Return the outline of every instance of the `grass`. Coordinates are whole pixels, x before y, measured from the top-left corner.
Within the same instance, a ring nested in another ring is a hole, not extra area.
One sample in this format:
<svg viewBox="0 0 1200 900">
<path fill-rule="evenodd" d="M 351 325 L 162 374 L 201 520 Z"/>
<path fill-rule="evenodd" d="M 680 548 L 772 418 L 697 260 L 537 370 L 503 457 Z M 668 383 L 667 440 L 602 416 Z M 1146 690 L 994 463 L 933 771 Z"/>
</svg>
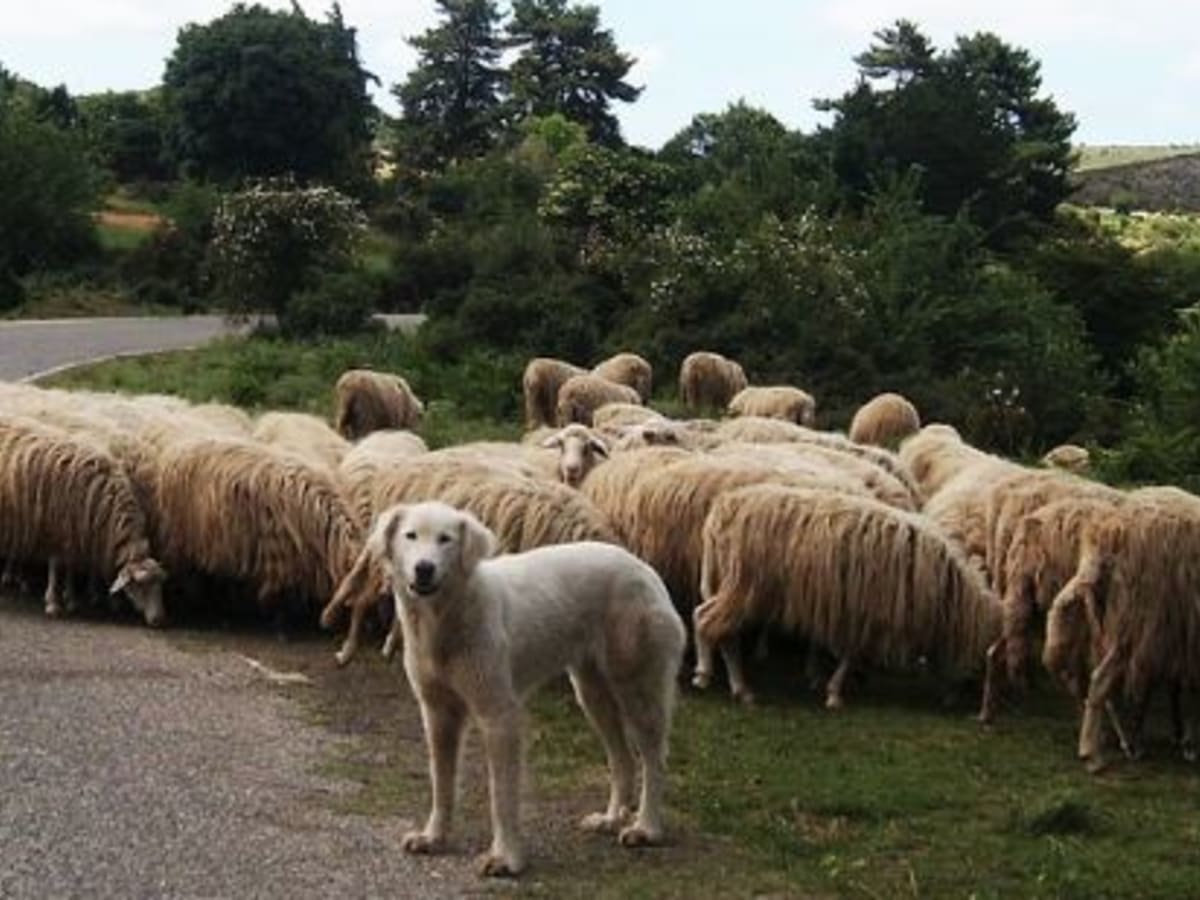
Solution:
<svg viewBox="0 0 1200 900">
<path fill-rule="evenodd" d="M 719 687 L 704 696 L 687 690 L 679 703 L 672 743 L 670 807 L 671 847 L 632 854 L 565 826 L 604 800 L 603 752 L 561 682 L 536 694 L 530 705 L 528 755 L 533 797 L 526 807 L 526 830 L 534 848 L 533 867 L 519 891 L 554 897 L 927 896 L 1024 897 L 1193 896 L 1200 881 L 1200 782 L 1159 737 L 1167 732 L 1161 710 L 1152 711 L 1150 758 L 1136 764 L 1118 762 L 1103 777 L 1088 776 L 1074 757 L 1075 714 L 1063 697 L 1043 686 L 986 731 L 973 721 L 974 690 L 944 703 L 944 686 L 927 675 L 871 676 L 849 689 L 847 710 L 826 713 L 802 682 L 798 654 L 776 646 L 770 659 L 750 669 L 761 702 L 754 709 L 737 706 Z M 433 444 L 516 432 L 517 366 L 510 360 L 475 354 L 460 364 L 432 358 L 413 340 L 395 334 L 317 345 L 293 345 L 274 340 L 224 341 L 199 351 L 102 364 L 55 380 L 57 384 L 174 392 L 190 397 L 329 412 L 329 385 L 347 365 L 371 364 L 405 373 L 428 398 Z M 398 673 L 365 649 L 351 667 L 338 672 L 328 663 L 329 645 L 310 642 L 302 649 L 263 651 L 309 653 L 317 686 L 304 701 L 318 721 L 346 739 L 327 763 L 327 771 L 362 787 L 330 801 L 343 811 L 373 816 L 420 818 L 428 798 L 419 718 Z M 480 849 L 487 834 L 482 765 L 474 738 L 465 769 L 461 849 Z"/>
<path fill-rule="evenodd" d="M 1083 145 L 1076 148 L 1081 156 L 1075 170 L 1080 171 L 1094 170 L 1151 161 L 1200 152 L 1200 144 L 1174 144 L 1170 145 Z"/>
</svg>

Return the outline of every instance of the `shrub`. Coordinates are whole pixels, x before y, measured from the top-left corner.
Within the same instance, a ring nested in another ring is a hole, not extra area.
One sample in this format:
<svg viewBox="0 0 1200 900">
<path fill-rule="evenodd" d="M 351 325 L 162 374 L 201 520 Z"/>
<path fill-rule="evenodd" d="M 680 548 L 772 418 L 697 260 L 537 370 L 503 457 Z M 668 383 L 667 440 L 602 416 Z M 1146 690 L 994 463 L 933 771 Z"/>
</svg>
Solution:
<svg viewBox="0 0 1200 900">
<path fill-rule="evenodd" d="M 312 286 L 292 295 L 279 318 L 280 331 L 286 336 L 304 338 L 343 336 L 363 331 L 371 323 L 378 290 L 377 282 L 367 274 L 357 270 L 342 272 L 329 272 L 321 274 Z"/>
</svg>

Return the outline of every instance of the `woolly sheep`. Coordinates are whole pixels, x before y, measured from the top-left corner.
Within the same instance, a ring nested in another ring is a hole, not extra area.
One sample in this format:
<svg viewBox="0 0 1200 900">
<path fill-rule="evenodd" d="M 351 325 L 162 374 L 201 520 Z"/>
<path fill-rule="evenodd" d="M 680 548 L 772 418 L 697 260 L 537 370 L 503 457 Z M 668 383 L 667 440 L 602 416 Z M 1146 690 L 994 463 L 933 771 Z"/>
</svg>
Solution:
<svg viewBox="0 0 1200 900">
<path fill-rule="evenodd" d="M 371 481 L 371 504 L 373 516 L 399 503 L 437 500 L 471 512 L 494 532 L 502 552 L 518 552 L 540 546 L 579 541 L 621 542 L 602 512 L 580 494 L 562 484 L 497 472 L 493 467 L 468 459 L 446 459 L 430 454 L 376 475 Z M 361 624 L 367 610 L 380 598 L 378 572 L 368 552 L 363 554 L 320 616 L 323 627 L 333 627 L 341 608 L 350 607 L 351 619 L 347 635 L 336 657 L 339 664 L 345 665 L 356 651 Z M 389 656 L 397 636 L 394 629 L 384 650 Z"/>
<path fill-rule="evenodd" d="M 570 377 L 587 373 L 585 369 L 554 358 L 540 357 L 531 360 L 525 367 L 522 380 L 526 427 L 532 429 L 542 425 L 553 426 L 557 424 L 557 405 L 560 388 Z"/>
<path fill-rule="evenodd" d="M 923 656 L 946 673 L 966 673 L 976 668 L 999 625 L 998 603 L 982 578 L 926 519 L 853 494 L 762 485 L 723 494 L 713 505 L 703 527 L 702 602 L 694 614 L 697 644 L 716 645 L 727 651 L 738 628 L 747 620 L 775 624 L 826 647 L 841 661 L 826 688 L 826 707 L 842 706 L 842 686 L 851 666 L 867 662 L 892 667 L 913 667 Z M 744 697 L 749 691 L 735 667 L 734 687 Z"/>
<path fill-rule="evenodd" d="M 637 354 L 622 351 L 596 365 L 592 370 L 592 374 L 618 384 L 626 385 L 636 391 L 641 401 L 645 402 L 650 399 L 652 388 L 652 368 L 649 362 Z"/>
<path fill-rule="evenodd" d="M 594 410 L 607 403 L 621 402 L 634 404 L 640 402 L 639 394 L 632 388 L 612 382 L 592 374 L 584 374 L 571 377 L 564 382 L 559 390 L 556 409 L 557 423 L 560 427 L 575 422 L 591 426 Z"/>
<path fill-rule="evenodd" d="M 153 556 L 145 517 L 129 479 L 118 462 L 97 444 L 20 417 L 0 416 L 0 556 L 8 560 L 49 561 L 52 575 L 46 594 L 46 614 L 59 615 L 57 579 L 60 568 L 81 570 L 112 580 L 111 593 L 124 592 L 149 625 L 158 626 L 166 617 L 161 594 L 165 572 Z"/>
<path fill-rule="evenodd" d="M 533 446 L 522 443 L 495 441 L 478 441 L 441 448 L 431 453 L 429 463 L 444 459 L 473 461 L 492 468 L 499 474 L 513 474 L 545 480 L 556 481 L 560 478 L 559 453 L 545 445 Z"/>
<path fill-rule="evenodd" d="M 1200 517 L 1196 507 L 1153 495 L 1131 497 L 1111 514 L 1087 524 L 1082 533 L 1077 571 L 1052 603 L 1048 616 L 1043 662 L 1053 673 L 1070 675 L 1076 652 L 1072 636 L 1085 622 L 1096 663 L 1090 674 L 1079 736 L 1078 755 L 1093 772 L 1104 766 L 1100 743 L 1101 720 L 1119 684 L 1137 708 L 1143 709 L 1151 688 L 1157 683 L 1192 687 L 1200 682 L 1200 604 L 1194 602 L 1200 586 Z"/>
<path fill-rule="evenodd" d="M 682 362 L 679 379 L 679 391 L 681 400 L 686 407 L 694 410 L 702 407 L 724 409 L 736 394 L 748 386 L 748 381 L 741 365 L 717 353 L 705 351 L 697 351 L 688 355 Z"/>
<path fill-rule="evenodd" d="M 259 417 L 253 432 L 255 440 L 283 451 L 297 455 L 312 463 L 322 465 L 331 470 L 336 469 L 341 460 L 349 450 L 351 444 L 319 418 L 308 414 L 292 412 L 268 412 Z"/>
<path fill-rule="evenodd" d="M 1086 448 L 1073 444 L 1064 444 L 1055 447 L 1046 453 L 1041 460 L 1042 464 L 1048 467 L 1063 469 L 1069 472 L 1080 473 L 1086 472 L 1090 464 L 1090 453 Z"/>
<path fill-rule="evenodd" d="M 600 429 L 618 429 L 632 425 L 640 425 L 650 422 L 667 421 L 661 413 L 642 405 L 629 403 L 615 402 L 601 405 L 593 413 L 593 427 Z"/>
<path fill-rule="evenodd" d="M 560 480 L 571 487 L 578 487 L 597 464 L 609 457 L 609 448 L 603 439 L 583 425 L 573 423 L 546 437 L 541 446 L 558 451 L 558 472 Z"/>
<path fill-rule="evenodd" d="M 782 385 L 778 386 L 748 386 L 737 393 L 728 403 L 727 410 L 731 416 L 755 416 L 780 419 L 808 427 L 814 423 L 816 403 L 812 395 L 796 387 Z"/>
<path fill-rule="evenodd" d="M 351 369 L 341 374 L 335 385 L 335 430 L 348 440 L 355 441 L 374 431 L 385 429 L 413 429 L 420 426 L 425 406 L 416 396 L 405 379 L 398 375 L 365 369 Z"/>
<path fill-rule="evenodd" d="M 921 427 L 919 414 L 915 406 L 906 398 L 900 394 L 888 392 L 877 395 L 858 409 L 852 420 L 849 431 L 849 438 L 855 442 L 890 447 L 894 447 L 904 439 L 918 431 Z"/>
<path fill-rule="evenodd" d="M 927 502 L 931 501 L 950 481 L 970 468 L 990 466 L 1015 468 L 1015 465 L 980 450 L 966 443 L 952 427 L 939 424 L 926 425 L 915 434 L 902 441 L 898 453 L 899 460 L 911 474 Z"/>
</svg>

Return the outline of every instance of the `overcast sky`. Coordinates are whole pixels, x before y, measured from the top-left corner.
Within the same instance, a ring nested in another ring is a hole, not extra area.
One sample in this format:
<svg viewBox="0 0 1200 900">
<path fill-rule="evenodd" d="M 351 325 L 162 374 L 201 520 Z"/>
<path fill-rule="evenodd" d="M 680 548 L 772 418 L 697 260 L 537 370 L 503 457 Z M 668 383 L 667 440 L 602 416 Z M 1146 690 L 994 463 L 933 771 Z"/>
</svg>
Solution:
<svg viewBox="0 0 1200 900">
<path fill-rule="evenodd" d="M 646 89 L 638 103 L 618 109 L 628 140 L 656 148 L 699 112 L 718 111 L 739 98 L 767 109 L 792 127 L 810 129 L 822 120 L 810 105 L 813 98 L 838 95 L 853 84 L 855 72 L 851 57 L 871 43 L 871 32 L 903 16 L 917 21 L 940 47 L 959 34 L 988 29 L 1032 52 L 1043 63 L 1044 89 L 1080 120 L 1076 140 L 1087 143 L 1200 143 L 1200 4 L 1192 0 L 716 0 L 599 0 L 603 24 L 614 31 L 620 47 L 640 60 L 631 78 Z M 76 93 L 149 87 L 159 82 L 180 25 L 210 19 L 230 8 L 229 0 L 0 0 L 0 65 L 43 85 L 65 84 Z M 434 23 L 433 0 L 341 0 L 346 22 L 358 28 L 362 59 L 385 84 L 376 99 L 391 112 L 396 109 L 386 88 L 402 78 L 416 58 L 405 40 Z M 328 4 L 304 0 L 301 5 L 313 16 L 323 15 Z M 264 0 L 267 6 L 287 8 L 289 0 Z"/>
</svg>

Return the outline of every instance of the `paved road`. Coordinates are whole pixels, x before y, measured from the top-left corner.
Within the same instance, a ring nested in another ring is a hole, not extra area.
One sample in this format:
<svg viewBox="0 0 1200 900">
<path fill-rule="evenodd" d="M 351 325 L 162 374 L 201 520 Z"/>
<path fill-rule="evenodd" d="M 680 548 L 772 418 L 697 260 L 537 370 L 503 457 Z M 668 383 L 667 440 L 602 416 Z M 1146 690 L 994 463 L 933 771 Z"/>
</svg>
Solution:
<svg viewBox="0 0 1200 900">
<path fill-rule="evenodd" d="M 199 346 L 219 336 L 243 332 L 246 327 L 233 325 L 220 316 L 205 315 L 184 317 L 124 318 L 92 318 L 49 320 L 19 320 L 0 323 L 0 380 L 18 380 L 54 369 L 114 355 L 142 353 Z M 419 315 L 386 315 L 381 317 L 390 327 L 412 330 L 424 319 Z"/>
<path fill-rule="evenodd" d="M 52 621 L 0 597 L 0 897 L 452 897 L 480 889 L 465 859 L 413 859 L 399 849 L 400 834 L 412 824 L 398 817 L 367 818 L 331 812 L 328 795 L 348 788 L 314 773 L 338 738 L 304 720 L 297 702 L 266 683 L 244 660 L 228 652 L 179 650 L 168 635 L 132 625 Z"/>
</svg>

